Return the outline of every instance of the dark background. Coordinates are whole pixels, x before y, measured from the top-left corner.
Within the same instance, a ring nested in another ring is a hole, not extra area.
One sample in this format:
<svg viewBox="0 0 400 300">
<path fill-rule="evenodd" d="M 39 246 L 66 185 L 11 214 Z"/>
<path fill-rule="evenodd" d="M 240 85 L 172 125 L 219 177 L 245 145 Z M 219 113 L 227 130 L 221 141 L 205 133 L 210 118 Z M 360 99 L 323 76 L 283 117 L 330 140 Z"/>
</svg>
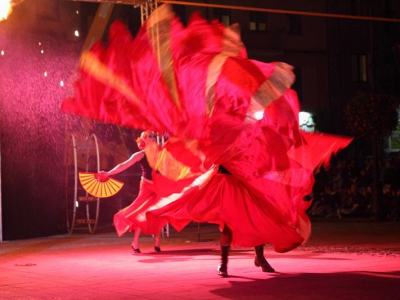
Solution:
<svg viewBox="0 0 400 300">
<path fill-rule="evenodd" d="M 66 204 L 72 188 L 68 180 L 70 164 L 68 156 L 71 150 L 70 133 L 85 136 L 92 132 L 97 134 L 101 142 L 102 169 L 106 169 L 127 158 L 129 154 L 137 150 L 133 141 L 138 132 L 89 122 L 72 117 L 66 117 L 59 109 L 62 99 L 71 94 L 77 64 L 82 46 L 99 4 L 57 0 L 28 0 L 16 7 L 10 18 L 0 24 L 0 48 L 6 53 L 0 57 L 0 115 L 1 173 L 3 236 L 6 240 L 26 238 L 66 232 Z M 297 78 L 295 88 L 298 92 L 303 109 L 313 113 L 317 122 L 317 129 L 326 132 L 342 134 L 351 134 L 345 119 L 344 109 L 349 102 L 359 93 L 391 95 L 398 98 L 400 91 L 400 23 L 391 23 L 319 18 L 292 15 L 245 12 L 232 10 L 175 6 L 176 13 L 186 22 L 193 11 L 198 10 L 208 19 L 219 19 L 224 22 L 240 24 L 242 37 L 250 57 L 266 61 L 284 61 L 295 66 Z M 396 0 L 343 1 L 313 0 L 309 1 L 246 1 L 246 6 L 253 6 L 371 16 L 400 17 L 400 2 Z M 139 170 L 135 168 L 121 175 L 129 183 L 120 196 L 101 203 L 100 225 L 111 225 L 112 214 L 130 202 L 137 192 Z M 382 142 L 375 154 L 375 144 L 364 135 L 359 137 L 343 155 L 359 161 L 379 153 L 380 161 L 397 154 L 389 151 L 386 136 L 381 136 Z M 134 34 L 140 26 L 140 9 L 125 5 L 115 5 L 109 24 L 116 18 L 125 21 Z M 371 171 L 378 181 L 383 181 L 383 175 L 372 168 Z M 215 1 L 223 4 L 244 5 L 241 1 Z M 74 30 L 79 30 L 79 37 L 74 36 Z"/>
</svg>

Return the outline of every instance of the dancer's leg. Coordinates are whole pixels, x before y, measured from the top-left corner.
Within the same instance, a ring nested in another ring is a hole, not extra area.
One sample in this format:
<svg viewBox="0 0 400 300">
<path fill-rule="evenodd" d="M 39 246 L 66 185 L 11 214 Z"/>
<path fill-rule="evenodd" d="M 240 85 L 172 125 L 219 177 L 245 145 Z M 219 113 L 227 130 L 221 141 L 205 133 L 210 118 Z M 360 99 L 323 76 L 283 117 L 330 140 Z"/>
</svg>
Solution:
<svg viewBox="0 0 400 300">
<path fill-rule="evenodd" d="M 160 243 L 160 233 L 156 234 L 154 236 L 154 249 L 157 253 L 161 252 Z"/>
<path fill-rule="evenodd" d="M 225 225 L 220 237 L 221 253 L 221 263 L 218 268 L 218 275 L 222 276 L 223 277 L 228 277 L 227 268 L 229 252 L 232 239 L 232 232 L 229 227 Z"/>
<path fill-rule="evenodd" d="M 139 246 L 139 238 L 141 233 L 141 229 L 140 228 L 136 228 L 134 232 L 134 237 L 131 246 L 135 254 L 136 253 L 141 253 Z"/>
<path fill-rule="evenodd" d="M 261 267 L 263 272 L 268 272 L 272 273 L 275 272 L 275 271 L 270 264 L 269 264 L 264 255 L 264 245 L 259 245 L 255 247 L 256 256 L 254 262 L 257 267 Z"/>
</svg>

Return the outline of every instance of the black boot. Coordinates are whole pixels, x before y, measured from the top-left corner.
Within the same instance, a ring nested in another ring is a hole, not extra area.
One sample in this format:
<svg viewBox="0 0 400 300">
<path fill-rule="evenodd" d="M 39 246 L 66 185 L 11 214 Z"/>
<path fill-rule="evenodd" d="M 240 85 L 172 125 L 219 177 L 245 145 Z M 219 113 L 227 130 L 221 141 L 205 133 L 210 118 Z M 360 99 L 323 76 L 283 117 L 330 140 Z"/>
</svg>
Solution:
<svg viewBox="0 0 400 300">
<path fill-rule="evenodd" d="M 267 272 L 274 273 L 275 271 L 270 265 L 264 256 L 264 245 L 258 245 L 260 246 L 256 246 L 255 249 L 256 255 L 254 263 L 256 267 L 261 267 L 261 268 L 263 272 Z"/>
<path fill-rule="evenodd" d="M 227 268 L 228 258 L 230 246 L 221 246 L 221 263 L 218 267 L 218 275 L 222 277 L 228 277 Z"/>
</svg>

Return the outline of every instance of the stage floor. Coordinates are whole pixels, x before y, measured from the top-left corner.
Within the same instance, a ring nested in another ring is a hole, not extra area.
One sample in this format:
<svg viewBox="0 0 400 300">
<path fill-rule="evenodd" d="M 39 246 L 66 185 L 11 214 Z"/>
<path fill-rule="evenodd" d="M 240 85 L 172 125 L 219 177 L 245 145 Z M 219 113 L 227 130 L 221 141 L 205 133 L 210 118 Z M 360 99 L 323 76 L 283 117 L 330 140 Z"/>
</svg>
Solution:
<svg viewBox="0 0 400 300">
<path fill-rule="evenodd" d="M 113 232 L 105 232 L 92 235 L 81 233 L 15 241 L 7 241 L 0 244 L 0 299 L 196 299 L 351 299 L 400 299 L 400 223 L 390 223 L 343 222 L 339 223 L 315 223 L 313 235 L 308 244 L 288 253 L 280 254 L 267 247 L 265 253 L 272 266 L 278 271 L 274 274 L 263 273 L 253 265 L 254 251 L 248 248 L 233 248 L 229 263 L 229 278 L 219 278 L 215 272 L 219 261 L 218 233 L 215 226 L 202 225 L 198 236 L 197 226 L 192 226 L 179 233 L 172 232 L 170 238 L 162 240 L 162 252 L 158 254 L 153 251 L 151 237 L 141 237 L 142 254 L 133 255 L 130 250 L 131 235 L 119 239 Z"/>
</svg>

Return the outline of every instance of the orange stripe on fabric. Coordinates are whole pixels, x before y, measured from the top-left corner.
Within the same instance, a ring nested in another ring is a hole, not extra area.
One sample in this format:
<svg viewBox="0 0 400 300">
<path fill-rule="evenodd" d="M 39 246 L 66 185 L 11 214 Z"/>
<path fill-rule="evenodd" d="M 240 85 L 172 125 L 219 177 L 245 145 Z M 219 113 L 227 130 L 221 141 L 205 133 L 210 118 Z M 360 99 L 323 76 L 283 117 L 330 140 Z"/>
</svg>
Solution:
<svg viewBox="0 0 400 300">
<path fill-rule="evenodd" d="M 234 28 L 227 27 L 224 31 L 223 41 L 223 47 L 222 51 L 213 58 L 208 67 L 208 71 L 206 83 L 207 114 L 210 116 L 212 113 L 214 108 L 215 94 L 215 85 L 222 71 L 222 68 L 226 61 L 230 57 L 234 57 L 238 55 L 243 46 L 240 40 L 240 37 L 238 33 Z"/>
<path fill-rule="evenodd" d="M 154 52 L 156 56 L 162 77 L 167 85 L 169 89 L 172 99 L 176 107 L 181 111 L 181 102 L 179 96 L 175 75 L 172 51 L 170 35 L 171 34 L 172 22 L 174 18 L 174 15 L 169 5 L 162 5 L 153 12 L 147 21 L 146 26 L 147 34 Z"/>
<path fill-rule="evenodd" d="M 113 88 L 123 95 L 136 106 L 140 105 L 139 99 L 134 92 L 122 78 L 114 73 L 104 64 L 95 56 L 91 52 L 86 52 L 82 54 L 80 61 L 80 66 L 82 70 L 83 70 L 96 79 L 104 84 Z"/>
</svg>

